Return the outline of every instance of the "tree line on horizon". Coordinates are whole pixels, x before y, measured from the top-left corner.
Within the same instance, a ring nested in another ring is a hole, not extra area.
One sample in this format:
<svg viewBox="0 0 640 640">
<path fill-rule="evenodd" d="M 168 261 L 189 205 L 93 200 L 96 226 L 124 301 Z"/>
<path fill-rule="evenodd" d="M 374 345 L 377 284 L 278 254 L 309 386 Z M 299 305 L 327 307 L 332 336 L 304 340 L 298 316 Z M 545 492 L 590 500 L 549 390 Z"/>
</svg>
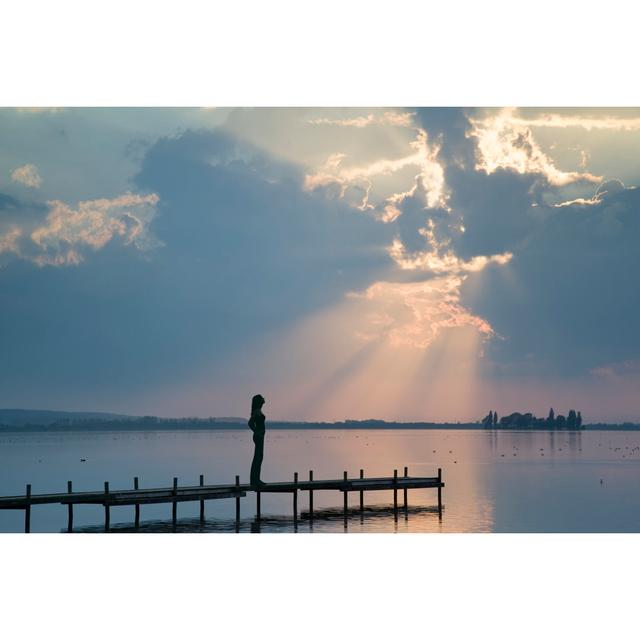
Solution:
<svg viewBox="0 0 640 640">
<path fill-rule="evenodd" d="M 499 419 L 497 412 L 491 410 L 481 421 L 484 426 L 488 428 L 499 427 L 515 427 L 528 428 L 526 427 L 561 429 L 579 429 L 583 428 L 583 419 L 580 411 L 571 409 L 566 417 L 562 414 L 556 415 L 553 408 L 550 408 L 547 418 L 538 418 L 529 412 L 525 413 L 515 412 Z"/>
</svg>

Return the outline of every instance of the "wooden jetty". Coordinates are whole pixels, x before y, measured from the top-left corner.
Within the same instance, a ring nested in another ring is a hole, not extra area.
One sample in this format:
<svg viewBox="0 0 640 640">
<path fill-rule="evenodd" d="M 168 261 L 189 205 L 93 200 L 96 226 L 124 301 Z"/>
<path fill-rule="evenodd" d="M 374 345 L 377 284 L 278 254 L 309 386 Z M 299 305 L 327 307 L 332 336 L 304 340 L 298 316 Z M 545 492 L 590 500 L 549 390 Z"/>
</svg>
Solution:
<svg viewBox="0 0 640 640">
<path fill-rule="evenodd" d="M 171 487 L 142 489 L 139 485 L 139 478 L 134 478 L 133 489 L 111 490 L 108 482 L 104 482 L 104 489 L 100 491 L 73 491 L 72 481 L 67 482 L 67 491 L 62 493 L 33 494 L 31 484 L 27 484 L 25 495 L 0 497 L 0 509 L 22 509 L 25 513 L 25 532 L 29 534 L 31 527 L 31 509 L 33 505 L 50 504 L 66 505 L 68 512 L 68 531 L 72 532 L 74 506 L 89 504 L 103 505 L 105 512 L 105 531 L 110 530 L 110 508 L 120 506 L 135 506 L 135 528 L 140 526 L 140 505 L 166 503 L 172 505 L 172 521 L 175 526 L 177 519 L 177 507 L 179 502 L 199 501 L 200 505 L 200 522 L 205 521 L 205 501 L 219 499 L 235 499 L 235 512 L 236 532 L 240 529 L 240 500 L 250 492 L 256 493 L 256 518 L 259 523 L 261 516 L 261 493 L 291 493 L 293 498 L 293 517 L 295 530 L 298 523 L 298 492 L 308 492 L 308 518 L 313 522 L 313 497 L 315 491 L 338 491 L 343 493 L 344 525 L 347 529 L 348 494 L 356 491 L 359 495 L 359 506 L 362 514 L 364 509 L 364 493 L 368 491 L 393 490 L 394 520 L 398 520 L 398 491 L 403 491 L 403 506 L 406 516 L 408 507 L 408 489 L 437 488 L 438 514 L 442 518 L 442 472 L 440 468 L 436 477 L 412 477 L 408 475 L 408 468 L 404 466 L 404 473 L 400 477 L 395 469 L 393 477 L 377 477 L 365 478 L 364 471 L 360 470 L 359 477 L 349 478 L 345 470 L 341 479 L 329 480 L 314 479 L 313 471 L 309 471 L 309 480 L 300 480 L 296 471 L 293 482 L 274 482 L 258 487 L 248 484 L 241 484 L 239 476 L 235 476 L 235 483 L 226 485 L 204 485 L 204 476 L 200 475 L 199 484 L 195 486 L 178 486 L 178 478 L 174 478 Z"/>
</svg>

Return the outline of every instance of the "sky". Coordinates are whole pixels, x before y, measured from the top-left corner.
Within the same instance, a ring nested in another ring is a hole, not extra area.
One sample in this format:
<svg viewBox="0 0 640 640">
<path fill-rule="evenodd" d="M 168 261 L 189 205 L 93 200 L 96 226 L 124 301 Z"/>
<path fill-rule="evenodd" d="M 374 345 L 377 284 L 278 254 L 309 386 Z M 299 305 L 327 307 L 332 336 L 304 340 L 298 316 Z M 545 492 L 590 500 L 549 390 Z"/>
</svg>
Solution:
<svg viewBox="0 0 640 640">
<path fill-rule="evenodd" d="M 263 393 L 267 418 L 315 420 L 359 419 L 476 421 L 493 409 L 500 413 L 581 410 L 586 422 L 639 420 L 640 340 L 638 336 L 640 244 L 640 108 L 389 108 L 138 108 L 0 109 L 0 406 L 183 416 L 247 415 L 252 394 Z"/>
</svg>

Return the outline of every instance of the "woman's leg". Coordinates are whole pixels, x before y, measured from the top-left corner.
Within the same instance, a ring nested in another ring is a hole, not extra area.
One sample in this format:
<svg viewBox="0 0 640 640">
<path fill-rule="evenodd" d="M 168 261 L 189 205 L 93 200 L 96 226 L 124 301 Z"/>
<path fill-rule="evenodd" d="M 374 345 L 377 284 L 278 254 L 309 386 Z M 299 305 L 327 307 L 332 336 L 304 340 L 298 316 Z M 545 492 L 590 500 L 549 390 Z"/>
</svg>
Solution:
<svg viewBox="0 0 640 640">
<path fill-rule="evenodd" d="M 251 484 L 256 484 L 260 481 L 261 465 L 263 460 L 264 448 L 264 434 L 260 434 L 254 433 L 253 438 L 255 446 L 250 475 L 250 480 Z"/>
</svg>

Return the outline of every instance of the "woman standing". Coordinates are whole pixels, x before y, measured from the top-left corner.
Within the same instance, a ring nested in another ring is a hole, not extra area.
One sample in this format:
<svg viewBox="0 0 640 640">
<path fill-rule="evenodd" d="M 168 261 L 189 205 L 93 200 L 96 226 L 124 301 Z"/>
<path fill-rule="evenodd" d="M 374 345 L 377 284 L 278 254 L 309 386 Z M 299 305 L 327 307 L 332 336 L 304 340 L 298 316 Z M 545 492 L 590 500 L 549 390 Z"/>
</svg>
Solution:
<svg viewBox="0 0 640 640">
<path fill-rule="evenodd" d="M 263 460 L 264 448 L 265 426 L 265 417 L 261 410 L 262 406 L 266 403 L 262 395 L 258 394 L 253 396 L 251 406 L 251 416 L 248 422 L 249 426 L 253 432 L 253 440 L 255 447 L 250 474 L 250 485 L 258 487 L 266 485 L 260 480 L 261 466 Z"/>
</svg>

